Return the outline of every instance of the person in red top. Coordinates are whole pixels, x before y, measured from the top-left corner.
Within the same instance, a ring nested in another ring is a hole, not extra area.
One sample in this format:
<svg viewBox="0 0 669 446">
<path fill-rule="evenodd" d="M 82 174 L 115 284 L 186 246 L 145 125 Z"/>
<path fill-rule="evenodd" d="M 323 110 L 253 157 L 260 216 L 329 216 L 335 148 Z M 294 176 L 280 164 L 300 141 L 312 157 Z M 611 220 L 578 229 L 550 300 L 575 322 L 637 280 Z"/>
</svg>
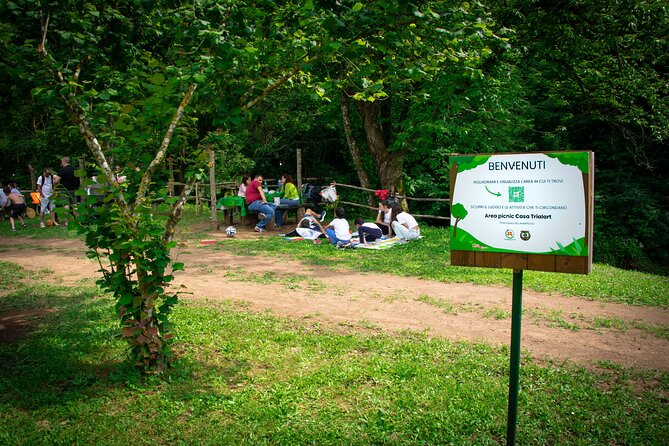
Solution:
<svg viewBox="0 0 669 446">
<path fill-rule="evenodd" d="M 261 174 L 256 174 L 246 190 L 246 196 L 245 198 L 248 209 L 252 212 L 257 212 L 260 220 L 254 229 L 258 232 L 264 232 L 267 225 L 274 217 L 276 206 L 274 203 L 268 203 L 262 187 L 263 178 Z"/>
</svg>

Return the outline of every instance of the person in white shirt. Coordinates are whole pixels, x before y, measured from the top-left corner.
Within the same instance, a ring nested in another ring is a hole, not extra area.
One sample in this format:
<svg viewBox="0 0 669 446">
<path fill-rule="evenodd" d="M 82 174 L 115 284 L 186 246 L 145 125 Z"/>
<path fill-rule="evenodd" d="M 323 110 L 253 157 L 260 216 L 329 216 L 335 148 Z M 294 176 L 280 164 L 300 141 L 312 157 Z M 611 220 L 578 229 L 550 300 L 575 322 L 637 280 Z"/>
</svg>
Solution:
<svg viewBox="0 0 669 446">
<path fill-rule="evenodd" d="M 389 238 L 393 236 L 391 224 L 392 224 L 392 210 L 387 200 L 382 200 L 379 204 L 379 209 L 376 221 L 377 226 L 381 229 L 383 235 L 385 235 Z"/>
<path fill-rule="evenodd" d="M 348 222 L 345 218 L 345 210 L 339 206 L 335 211 L 336 218 L 327 226 L 325 228 L 325 232 L 332 244 L 339 246 L 342 245 L 349 244 L 351 240 L 350 228 Z"/>
<path fill-rule="evenodd" d="M 306 240 L 311 240 L 315 244 L 320 244 L 320 238 L 327 238 L 325 231 L 320 223 L 325 217 L 325 210 L 320 215 L 310 209 L 306 209 L 304 217 L 299 222 L 294 230 L 282 236 L 287 237 L 300 237 Z"/>
<path fill-rule="evenodd" d="M 248 186 L 252 180 L 251 176 L 249 175 L 244 175 L 241 183 L 239 186 L 237 195 L 244 198 L 246 197 L 246 191 Z"/>
<path fill-rule="evenodd" d="M 418 239 L 420 236 L 420 229 L 417 222 L 413 216 L 403 210 L 399 204 L 393 205 L 393 212 L 394 220 L 392 223 L 392 229 L 398 238 L 408 241 Z"/>
<path fill-rule="evenodd" d="M 55 186 L 59 180 L 58 176 L 53 175 L 50 168 L 45 168 L 42 175 L 38 178 L 37 182 L 38 190 L 40 194 L 40 227 L 45 227 L 44 218 L 44 214 L 51 214 L 52 225 L 59 226 L 55 219 L 55 212 L 53 212 L 55 204 L 51 197 Z"/>
</svg>

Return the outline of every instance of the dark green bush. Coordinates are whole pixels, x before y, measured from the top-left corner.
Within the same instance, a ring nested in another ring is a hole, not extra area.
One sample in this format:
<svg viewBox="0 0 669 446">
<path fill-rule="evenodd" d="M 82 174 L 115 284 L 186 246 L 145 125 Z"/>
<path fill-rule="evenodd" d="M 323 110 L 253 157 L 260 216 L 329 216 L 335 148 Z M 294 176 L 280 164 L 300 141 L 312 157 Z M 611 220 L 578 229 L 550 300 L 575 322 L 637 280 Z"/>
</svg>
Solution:
<svg viewBox="0 0 669 446">
<path fill-rule="evenodd" d="M 663 203 L 664 197 L 655 189 L 645 187 L 629 179 L 618 178 L 616 183 L 600 184 L 599 190 L 606 191 L 596 195 L 595 201 L 594 248 L 595 261 L 605 263 L 624 268 L 660 271 L 669 271 L 669 213 Z"/>
</svg>

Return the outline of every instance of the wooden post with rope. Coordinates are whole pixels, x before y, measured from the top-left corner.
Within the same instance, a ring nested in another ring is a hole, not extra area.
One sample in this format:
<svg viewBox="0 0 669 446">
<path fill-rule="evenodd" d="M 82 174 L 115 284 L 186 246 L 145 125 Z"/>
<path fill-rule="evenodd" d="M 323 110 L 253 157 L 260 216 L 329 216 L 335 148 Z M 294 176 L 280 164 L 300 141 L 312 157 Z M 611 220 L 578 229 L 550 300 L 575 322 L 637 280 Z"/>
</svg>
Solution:
<svg viewBox="0 0 669 446">
<path fill-rule="evenodd" d="M 210 186 L 210 206 L 211 214 L 212 230 L 217 230 L 218 226 L 216 206 L 217 202 L 216 190 L 215 169 L 215 152 L 212 145 L 210 145 L 209 150 Z"/>
<path fill-rule="evenodd" d="M 301 156 L 302 152 L 300 148 L 296 148 L 296 161 L 297 167 L 296 165 L 297 185 L 298 193 L 302 194 L 302 158 Z M 296 212 L 296 218 L 298 222 L 303 218 L 304 214 L 304 207 L 299 207 Z"/>
</svg>

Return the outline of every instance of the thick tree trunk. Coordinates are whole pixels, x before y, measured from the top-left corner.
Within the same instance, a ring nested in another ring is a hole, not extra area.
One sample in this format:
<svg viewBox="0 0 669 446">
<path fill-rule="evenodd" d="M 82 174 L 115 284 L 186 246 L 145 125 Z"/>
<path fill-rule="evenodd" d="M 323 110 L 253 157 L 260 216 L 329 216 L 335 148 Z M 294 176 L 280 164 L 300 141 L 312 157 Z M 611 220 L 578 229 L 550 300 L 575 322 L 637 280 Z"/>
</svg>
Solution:
<svg viewBox="0 0 669 446">
<path fill-rule="evenodd" d="M 342 121 L 347 142 L 359 180 L 361 186 L 365 188 L 371 189 L 371 185 L 368 174 L 363 164 L 360 150 L 354 137 L 353 136 L 350 115 L 350 103 L 348 95 L 346 91 L 342 91 L 341 98 L 341 103 Z M 368 197 L 368 206 L 374 206 L 374 196 L 370 193 Z"/>
<path fill-rule="evenodd" d="M 368 145 L 370 151 L 374 160 L 379 177 L 383 188 L 402 193 L 404 188 L 402 179 L 403 165 L 405 155 L 405 151 L 397 151 L 389 152 L 388 148 L 390 140 L 390 108 L 389 104 L 382 104 L 378 102 L 358 101 L 357 106 L 362 119 Z"/>
</svg>

